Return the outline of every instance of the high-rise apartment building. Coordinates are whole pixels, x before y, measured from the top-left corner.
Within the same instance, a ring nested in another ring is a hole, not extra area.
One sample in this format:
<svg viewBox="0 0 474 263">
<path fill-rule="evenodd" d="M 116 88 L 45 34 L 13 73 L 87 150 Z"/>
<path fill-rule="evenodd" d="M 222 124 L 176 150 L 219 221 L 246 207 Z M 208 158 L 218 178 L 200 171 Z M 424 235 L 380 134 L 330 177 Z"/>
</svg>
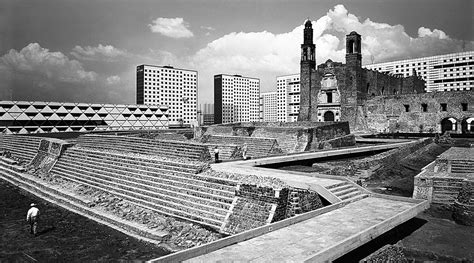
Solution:
<svg viewBox="0 0 474 263">
<path fill-rule="evenodd" d="M 278 121 L 277 114 L 278 105 L 277 100 L 277 92 L 267 92 L 265 93 L 261 93 L 260 96 L 261 105 L 260 106 L 261 111 L 260 116 L 261 121 L 268 122 L 276 122 Z"/>
<path fill-rule="evenodd" d="M 170 124 L 191 124 L 197 122 L 197 108 L 198 72 L 194 70 L 179 69 L 169 66 L 137 65 L 136 90 L 136 103 L 148 105 L 167 105 L 169 108 L 169 120 Z"/>
<path fill-rule="evenodd" d="M 366 68 L 401 76 L 404 77 L 410 76 L 414 74 L 414 72 L 422 77 L 426 82 L 426 92 L 437 91 L 464 90 L 470 90 L 474 89 L 474 51 L 466 51 L 468 52 L 463 52 L 412 59 L 366 65 Z"/>
<path fill-rule="evenodd" d="M 290 75 L 281 76 L 277 77 L 277 121 L 282 122 L 293 122 L 297 121 L 300 107 L 300 74 L 294 74 Z"/>
<path fill-rule="evenodd" d="M 239 75 L 232 75 L 220 74 L 214 76 L 214 123 L 218 124 L 223 123 L 259 121 L 259 106 L 260 84 L 260 80 L 256 78 L 246 77 Z"/>
</svg>

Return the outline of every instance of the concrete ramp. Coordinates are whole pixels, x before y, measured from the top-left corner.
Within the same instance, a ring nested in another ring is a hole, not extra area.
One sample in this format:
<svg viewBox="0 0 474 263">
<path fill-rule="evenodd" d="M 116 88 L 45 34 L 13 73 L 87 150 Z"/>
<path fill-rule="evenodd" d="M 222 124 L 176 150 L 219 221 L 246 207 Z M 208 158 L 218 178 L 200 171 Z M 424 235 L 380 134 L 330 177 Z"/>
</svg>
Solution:
<svg viewBox="0 0 474 263">
<path fill-rule="evenodd" d="M 284 226 L 285 222 L 279 222 L 266 226 L 268 232 L 257 236 L 253 235 L 252 230 L 205 245 L 180 252 L 152 261 L 153 262 L 175 262 L 179 261 L 190 262 L 247 262 L 251 261 L 258 262 L 320 262 L 333 260 L 368 242 L 398 225 L 412 218 L 422 211 L 428 208 L 428 202 L 414 199 L 373 194 L 372 196 L 354 202 L 348 203 L 343 206 L 333 205 L 335 208 L 322 214 L 318 214 L 305 220 Z M 296 217 L 285 220 L 296 220 Z M 272 231 L 272 226 L 278 229 Z M 246 240 L 245 235 L 249 236 Z"/>
</svg>

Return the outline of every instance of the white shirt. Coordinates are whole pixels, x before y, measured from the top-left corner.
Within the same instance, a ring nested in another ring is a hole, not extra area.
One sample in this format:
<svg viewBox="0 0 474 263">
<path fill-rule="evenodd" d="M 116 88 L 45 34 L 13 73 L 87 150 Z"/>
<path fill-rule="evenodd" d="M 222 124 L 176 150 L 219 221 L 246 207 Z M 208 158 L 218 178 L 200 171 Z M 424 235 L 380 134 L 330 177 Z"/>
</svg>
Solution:
<svg viewBox="0 0 474 263">
<path fill-rule="evenodd" d="M 39 213 L 39 209 L 35 207 L 33 207 L 29 209 L 27 215 L 27 220 L 28 220 L 32 217 L 34 217 L 38 215 Z"/>
</svg>

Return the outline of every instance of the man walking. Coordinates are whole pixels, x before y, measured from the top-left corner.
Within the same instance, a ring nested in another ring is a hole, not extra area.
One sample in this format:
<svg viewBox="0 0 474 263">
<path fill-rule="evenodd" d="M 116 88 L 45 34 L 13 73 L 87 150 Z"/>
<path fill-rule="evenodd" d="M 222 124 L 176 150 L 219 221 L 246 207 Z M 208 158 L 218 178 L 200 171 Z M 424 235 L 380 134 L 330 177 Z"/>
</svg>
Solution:
<svg viewBox="0 0 474 263">
<path fill-rule="evenodd" d="M 37 233 L 37 227 L 39 216 L 39 209 L 35 206 L 37 205 L 33 203 L 29 206 L 31 206 L 27 213 L 27 221 L 30 225 L 30 233 L 35 235 L 36 237 Z"/>
</svg>

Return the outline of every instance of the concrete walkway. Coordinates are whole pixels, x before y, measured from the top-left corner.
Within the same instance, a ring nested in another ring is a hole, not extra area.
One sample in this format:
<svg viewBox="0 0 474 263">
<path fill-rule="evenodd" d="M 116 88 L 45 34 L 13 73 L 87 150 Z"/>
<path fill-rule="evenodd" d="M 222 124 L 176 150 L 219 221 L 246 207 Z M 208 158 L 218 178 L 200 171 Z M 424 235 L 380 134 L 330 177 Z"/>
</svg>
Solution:
<svg viewBox="0 0 474 263">
<path fill-rule="evenodd" d="M 426 209 L 427 203 L 422 203 L 410 201 L 391 200 L 386 198 L 368 197 L 340 208 L 315 217 L 233 245 L 193 258 L 183 261 L 187 262 L 297 262 L 310 261 L 319 262 L 334 259 L 367 242 L 388 230 L 406 221 L 424 209 Z"/>
</svg>

